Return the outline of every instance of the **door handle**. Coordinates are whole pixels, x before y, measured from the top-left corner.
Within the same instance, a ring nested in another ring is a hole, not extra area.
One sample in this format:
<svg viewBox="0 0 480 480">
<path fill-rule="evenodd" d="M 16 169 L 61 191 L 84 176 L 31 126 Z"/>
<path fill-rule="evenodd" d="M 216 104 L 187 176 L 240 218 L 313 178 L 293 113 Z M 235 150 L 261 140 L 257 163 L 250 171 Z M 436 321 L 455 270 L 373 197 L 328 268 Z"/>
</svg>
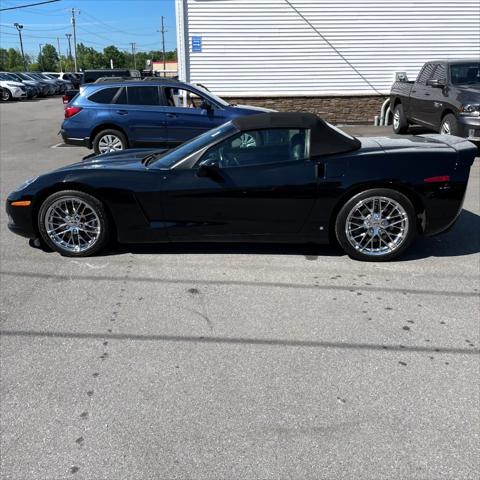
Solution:
<svg viewBox="0 0 480 480">
<path fill-rule="evenodd" d="M 117 110 L 116 113 L 120 115 L 127 115 L 128 113 L 128 111 L 126 110 Z"/>
<path fill-rule="evenodd" d="M 411 93 L 416 93 L 416 90 L 411 90 Z"/>
<path fill-rule="evenodd" d="M 176 118 L 177 116 L 176 114 L 172 113 L 168 113 L 166 114 L 167 118 Z"/>
<path fill-rule="evenodd" d="M 430 96 L 430 93 L 425 93 L 425 96 Z"/>
</svg>

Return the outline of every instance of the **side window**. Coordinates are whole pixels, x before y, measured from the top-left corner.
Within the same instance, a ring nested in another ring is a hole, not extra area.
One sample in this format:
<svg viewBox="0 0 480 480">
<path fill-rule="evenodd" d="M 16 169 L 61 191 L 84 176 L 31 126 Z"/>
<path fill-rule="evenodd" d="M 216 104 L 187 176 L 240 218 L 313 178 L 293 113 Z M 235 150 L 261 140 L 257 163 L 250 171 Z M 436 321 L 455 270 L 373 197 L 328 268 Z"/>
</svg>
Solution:
<svg viewBox="0 0 480 480">
<path fill-rule="evenodd" d="M 431 78 L 433 72 L 436 66 L 435 64 L 426 64 L 420 72 L 417 78 L 416 83 L 423 85 L 426 85 L 426 81 Z"/>
<path fill-rule="evenodd" d="M 104 104 L 108 104 L 112 102 L 118 90 L 118 87 L 109 88 L 101 89 L 97 91 L 88 97 L 88 100 L 95 103 Z"/>
<path fill-rule="evenodd" d="M 443 80 L 445 81 L 447 76 L 446 72 L 446 68 L 444 64 L 437 64 L 436 68 L 431 78 L 437 80 Z"/>
<path fill-rule="evenodd" d="M 164 90 L 167 103 L 168 106 L 179 108 L 202 108 L 203 103 L 210 103 L 204 97 L 186 89 L 170 87 L 166 87 Z M 211 104 L 212 108 L 215 106 Z"/>
<path fill-rule="evenodd" d="M 126 88 L 122 86 L 119 92 L 113 102 L 115 104 L 119 104 L 126 105 L 127 103 L 127 97 Z"/>
<path fill-rule="evenodd" d="M 160 105 L 159 95 L 159 91 L 157 86 L 129 86 L 127 95 L 128 95 L 128 105 L 145 105 L 156 106 Z"/>
<path fill-rule="evenodd" d="M 221 168 L 241 166 L 248 166 L 293 161 L 299 161 L 307 159 L 309 154 L 309 129 L 289 129 L 279 128 L 240 132 L 212 147 L 203 155 L 197 165 L 203 165 L 216 164 Z"/>
</svg>

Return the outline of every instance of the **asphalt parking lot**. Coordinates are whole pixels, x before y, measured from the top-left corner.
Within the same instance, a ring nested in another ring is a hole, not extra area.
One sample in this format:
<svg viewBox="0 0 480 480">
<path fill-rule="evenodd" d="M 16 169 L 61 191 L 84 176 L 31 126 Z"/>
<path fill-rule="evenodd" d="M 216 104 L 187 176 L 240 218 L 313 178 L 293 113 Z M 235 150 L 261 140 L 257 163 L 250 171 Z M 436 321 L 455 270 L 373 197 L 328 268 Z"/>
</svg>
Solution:
<svg viewBox="0 0 480 480">
<path fill-rule="evenodd" d="M 5 195 L 30 176 L 76 161 L 89 152 L 83 148 L 56 146 L 63 108 L 60 98 L 0 105 L 1 227 L 1 476 L 5 479 L 311 479 L 478 479 L 480 422 L 479 416 L 480 168 L 478 158 L 473 167 L 464 209 L 455 227 L 443 236 L 419 240 L 400 261 L 374 264 L 355 262 L 331 247 L 251 245 L 172 245 L 120 248 L 106 255 L 83 259 L 69 259 L 30 247 L 27 241 L 10 233 L 6 227 Z M 374 134 L 373 128 L 361 128 L 359 133 Z"/>
</svg>

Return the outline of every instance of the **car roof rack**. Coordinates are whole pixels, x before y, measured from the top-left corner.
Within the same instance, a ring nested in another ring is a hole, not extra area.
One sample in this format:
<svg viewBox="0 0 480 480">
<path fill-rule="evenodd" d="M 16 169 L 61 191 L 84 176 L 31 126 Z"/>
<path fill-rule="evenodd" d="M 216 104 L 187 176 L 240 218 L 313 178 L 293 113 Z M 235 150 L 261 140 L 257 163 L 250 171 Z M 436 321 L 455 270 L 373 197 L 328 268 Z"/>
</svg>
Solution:
<svg viewBox="0 0 480 480">
<path fill-rule="evenodd" d="M 93 82 L 94 83 L 116 82 L 129 81 L 138 81 L 142 79 L 138 77 L 110 77 L 106 76 L 108 77 L 100 77 Z"/>
</svg>

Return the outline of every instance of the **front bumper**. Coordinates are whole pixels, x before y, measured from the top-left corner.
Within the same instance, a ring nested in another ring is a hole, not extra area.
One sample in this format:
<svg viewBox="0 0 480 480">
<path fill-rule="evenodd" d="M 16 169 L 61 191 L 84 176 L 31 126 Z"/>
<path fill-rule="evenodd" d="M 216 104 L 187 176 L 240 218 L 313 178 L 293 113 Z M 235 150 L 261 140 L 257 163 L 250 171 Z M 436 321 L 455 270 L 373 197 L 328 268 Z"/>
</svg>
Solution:
<svg viewBox="0 0 480 480">
<path fill-rule="evenodd" d="M 90 139 L 89 137 L 81 138 L 76 138 L 68 137 L 65 132 L 62 128 L 59 133 L 61 134 L 64 143 L 71 145 L 78 146 L 82 146 L 87 148 L 91 148 L 90 145 Z"/>
<path fill-rule="evenodd" d="M 26 207 L 18 207 L 12 206 L 12 202 L 19 199 L 13 192 L 8 198 L 6 204 L 6 209 L 8 220 L 8 227 L 10 231 L 20 236 L 33 239 L 39 237 L 33 224 L 32 217 L 32 206 Z"/>
<path fill-rule="evenodd" d="M 27 98 L 27 94 L 26 89 L 21 89 L 17 87 L 11 89 L 12 97 L 17 99 L 26 98 Z"/>
<path fill-rule="evenodd" d="M 480 142 L 480 117 L 478 117 L 459 115 L 458 118 L 458 124 L 461 131 L 462 136 L 471 141 Z"/>
</svg>

